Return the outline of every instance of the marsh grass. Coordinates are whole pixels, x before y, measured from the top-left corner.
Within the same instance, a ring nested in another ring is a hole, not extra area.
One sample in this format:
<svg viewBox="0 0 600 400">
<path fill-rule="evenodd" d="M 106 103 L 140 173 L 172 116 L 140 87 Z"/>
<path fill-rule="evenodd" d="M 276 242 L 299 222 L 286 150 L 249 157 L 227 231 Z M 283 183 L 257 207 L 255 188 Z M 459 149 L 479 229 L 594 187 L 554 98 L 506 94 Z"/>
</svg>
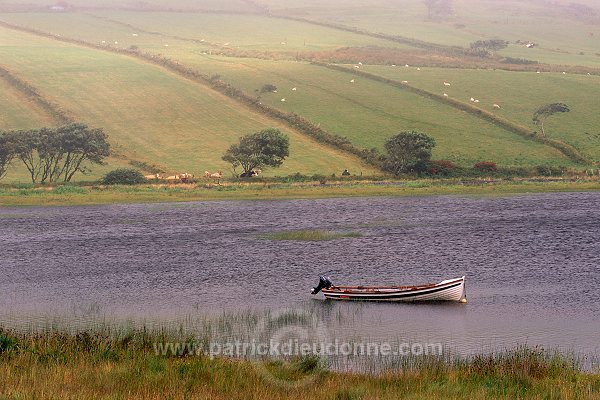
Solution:
<svg viewBox="0 0 600 400">
<path fill-rule="evenodd" d="M 358 232 L 340 232 L 317 230 L 298 230 L 296 231 L 291 231 L 277 232 L 264 235 L 264 238 L 272 240 L 283 240 L 306 241 L 320 241 L 333 240 L 347 238 L 357 238 L 362 236 L 362 234 Z"/>
<path fill-rule="evenodd" d="M 409 366 L 398 365 L 393 369 L 375 374 L 330 372 L 317 357 L 302 357 L 291 360 L 269 359 L 262 361 L 259 369 L 254 361 L 191 355 L 160 355 L 153 350 L 153 343 L 188 340 L 184 332 L 167 329 L 140 328 L 110 331 L 106 326 L 103 329 L 74 331 L 20 332 L 0 329 L 0 397 L 15 398 L 125 398 L 139 399 L 152 398 L 271 399 L 396 399 L 400 398 L 423 399 L 435 398 L 472 399 L 520 399 L 561 398 L 600 399 L 600 374 L 582 372 L 576 359 L 557 353 L 551 353 L 539 348 L 521 348 L 463 359 L 447 357 L 423 357 Z M 224 315 L 215 328 L 227 330 L 238 322 L 254 324 L 251 313 L 242 313 L 232 319 Z M 274 379 L 289 382 L 301 382 L 310 377 L 306 384 L 291 388 L 282 387 L 274 383 Z M 265 379 L 265 370 L 272 379 Z"/>
<path fill-rule="evenodd" d="M 472 180 L 449 179 L 445 180 L 422 179 L 415 181 L 341 181 L 334 185 L 316 185 L 300 183 L 290 183 L 266 186 L 262 183 L 253 184 L 230 182 L 223 182 L 220 189 L 209 188 L 192 184 L 170 185 L 154 185 L 114 186 L 108 187 L 99 185 L 83 186 L 85 190 L 75 189 L 60 189 L 66 191 L 61 193 L 48 187 L 17 188 L 0 185 L 0 206 L 65 205 L 80 205 L 126 203 L 144 203 L 225 200 L 245 200 L 304 199 L 354 197 L 397 196 L 459 195 L 463 196 L 508 195 L 526 193 L 577 192 L 600 190 L 600 180 L 590 177 L 578 180 L 569 179 L 561 180 L 506 180 L 500 179 Z"/>
</svg>

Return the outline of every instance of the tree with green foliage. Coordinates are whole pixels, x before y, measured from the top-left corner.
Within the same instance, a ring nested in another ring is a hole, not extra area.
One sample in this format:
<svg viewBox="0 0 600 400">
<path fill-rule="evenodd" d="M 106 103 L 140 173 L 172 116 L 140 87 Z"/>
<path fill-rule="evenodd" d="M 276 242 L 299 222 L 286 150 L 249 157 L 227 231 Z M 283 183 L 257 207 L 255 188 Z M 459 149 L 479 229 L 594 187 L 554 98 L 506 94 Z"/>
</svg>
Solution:
<svg viewBox="0 0 600 400">
<path fill-rule="evenodd" d="M 145 183 L 148 181 L 140 171 L 136 169 L 126 168 L 120 168 L 109 172 L 102 178 L 102 183 L 108 185 L 132 185 Z"/>
<path fill-rule="evenodd" d="M 535 125 L 540 125 L 541 131 L 541 136 L 546 136 L 544 128 L 544 123 L 547 118 L 557 113 L 563 113 L 571 111 L 569 107 L 566 103 L 549 103 L 551 104 L 546 104 L 537 109 L 534 113 L 532 119 Z"/>
<path fill-rule="evenodd" d="M 251 176 L 251 171 L 256 168 L 275 167 L 279 167 L 283 162 L 285 158 L 289 156 L 289 138 L 278 129 L 273 128 L 269 128 L 258 132 L 246 135 L 240 138 L 238 144 L 232 144 L 222 157 L 224 161 L 231 163 L 235 174 L 236 167 L 242 166 L 243 171 L 241 176 L 246 177 Z"/>
<path fill-rule="evenodd" d="M 3 178 L 6 173 L 11 162 L 14 157 L 14 145 L 12 141 L 12 136 L 5 132 L 0 132 L 0 179 Z"/>
<path fill-rule="evenodd" d="M 30 174 L 33 183 L 54 182 L 58 180 L 70 182 L 75 173 L 80 172 L 86 174 L 90 170 L 85 166 L 85 162 L 101 165 L 104 159 L 110 155 L 110 146 L 107 139 L 107 135 L 100 129 L 90 129 L 85 125 L 75 123 L 56 128 L 44 128 L 25 131 L 13 131 L 9 133 L 13 146 L 15 156 L 23 162 Z"/>
<path fill-rule="evenodd" d="M 485 57 L 489 56 L 491 52 L 492 53 L 503 49 L 507 47 L 508 43 L 507 41 L 499 39 L 493 39 L 489 40 L 480 40 L 470 43 L 470 49 L 477 55 Z"/>
<path fill-rule="evenodd" d="M 86 174 L 91 170 L 84 164 L 87 162 L 98 165 L 104 165 L 104 159 L 110 155 L 110 145 L 108 141 L 108 137 L 104 131 L 98 128 L 92 130 L 83 124 L 70 124 L 57 129 L 61 147 L 63 153 L 62 160 L 62 164 L 58 171 L 57 178 L 61 178 L 65 182 L 70 182 L 75 173 L 79 172 Z"/>
<path fill-rule="evenodd" d="M 428 161 L 431 159 L 432 150 L 435 146 L 435 140 L 423 133 L 412 131 L 406 131 L 398 134 L 387 140 L 384 146 L 387 154 L 383 165 L 384 169 L 396 175 L 407 173 L 421 172 L 426 170 Z"/>
</svg>

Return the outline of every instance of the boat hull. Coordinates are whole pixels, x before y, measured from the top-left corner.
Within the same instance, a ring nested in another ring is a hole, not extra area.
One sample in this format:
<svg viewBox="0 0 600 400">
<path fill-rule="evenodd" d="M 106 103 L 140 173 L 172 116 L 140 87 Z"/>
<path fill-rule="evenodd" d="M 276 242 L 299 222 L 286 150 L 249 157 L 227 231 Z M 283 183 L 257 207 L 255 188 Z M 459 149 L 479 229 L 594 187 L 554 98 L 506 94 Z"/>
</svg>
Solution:
<svg viewBox="0 0 600 400">
<path fill-rule="evenodd" d="M 465 292 L 465 280 L 464 276 L 460 278 L 448 280 L 435 284 L 407 287 L 390 287 L 386 288 L 372 287 L 332 287 L 328 289 L 321 290 L 327 299 L 338 300 L 373 301 L 398 302 L 442 301 L 466 301 Z"/>
</svg>

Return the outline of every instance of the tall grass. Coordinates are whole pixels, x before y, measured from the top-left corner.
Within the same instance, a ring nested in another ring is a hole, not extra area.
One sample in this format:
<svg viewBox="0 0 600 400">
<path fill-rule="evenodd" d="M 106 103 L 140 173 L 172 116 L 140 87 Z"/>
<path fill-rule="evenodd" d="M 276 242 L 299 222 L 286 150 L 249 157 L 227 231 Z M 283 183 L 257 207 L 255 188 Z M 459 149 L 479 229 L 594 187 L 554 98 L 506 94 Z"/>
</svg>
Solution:
<svg viewBox="0 0 600 400">
<path fill-rule="evenodd" d="M 437 398 L 472 399 L 534 399 L 549 398 L 600 399 L 600 374 L 583 372 L 571 357 L 538 349 L 521 348 L 459 360 L 444 358 L 424 358 L 408 367 L 398 364 L 395 369 L 374 375 L 328 372 L 319 360 L 312 357 L 302 357 L 289 361 L 271 359 L 255 362 L 224 358 L 211 358 L 204 356 L 155 354 L 153 343 L 188 339 L 180 332 L 153 330 L 144 327 L 115 333 L 104 330 L 84 330 L 73 332 L 18 332 L 0 329 L 0 396 L 12 398 L 140 398 L 283 399 L 358 399 L 363 398 L 392 399 L 404 398 L 423 399 Z M 301 385 L 284 387 L 279 382 L 295 382 Z"/>
</svg>

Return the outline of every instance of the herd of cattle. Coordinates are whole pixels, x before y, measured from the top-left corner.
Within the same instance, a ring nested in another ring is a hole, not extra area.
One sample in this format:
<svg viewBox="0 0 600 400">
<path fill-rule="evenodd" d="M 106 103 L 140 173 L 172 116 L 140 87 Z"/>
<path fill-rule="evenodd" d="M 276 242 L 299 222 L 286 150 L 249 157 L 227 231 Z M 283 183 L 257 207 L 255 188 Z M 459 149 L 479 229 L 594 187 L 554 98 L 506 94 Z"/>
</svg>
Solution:
<svg viewBox="0 0 600 400">
<path fill-rule="evenodd" d="M 151 175 L 145 175 L 146 180 L 158 180 L 165 181 L 169 183 L 186 183 L 191 181 L 194 177 L 194 175 L 187 172 L 169 176 L 164 176 L 159 173 Z M 206 170 L 203 177 L 206 179 L 216 180 L 218 182 L 222 177 L 222 171 L 219 171 L 212 173 Z M 240 175 L 243 177 L 251 177 L 260 175 L 262 171 L 259 169 L 252 169 L 249 173 Z"/>
</svg>

